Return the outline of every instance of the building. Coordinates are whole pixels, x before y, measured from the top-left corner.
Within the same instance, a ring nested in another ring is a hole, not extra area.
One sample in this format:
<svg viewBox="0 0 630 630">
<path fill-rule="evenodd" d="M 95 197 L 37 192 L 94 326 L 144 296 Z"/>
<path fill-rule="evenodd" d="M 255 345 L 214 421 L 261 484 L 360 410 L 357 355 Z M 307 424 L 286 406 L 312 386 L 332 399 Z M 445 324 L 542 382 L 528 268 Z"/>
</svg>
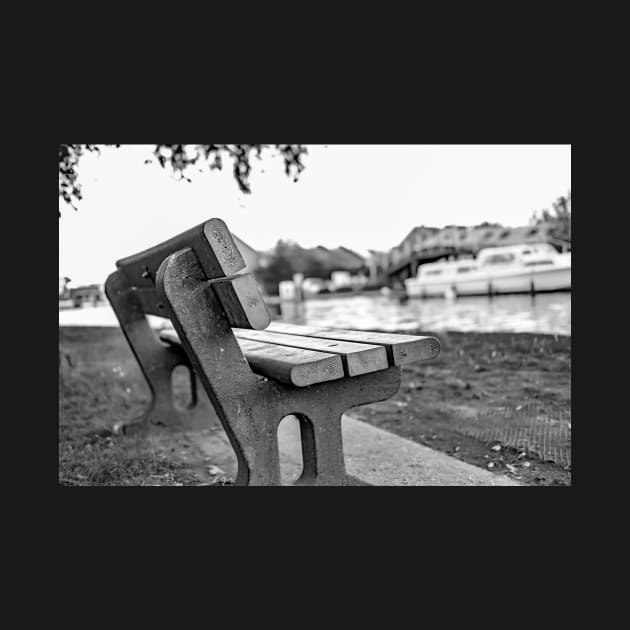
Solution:
<svg viewBox="0 0 630 630">
<path fill-rule="evenodd" d="M 538 225 L 512 228 L 495 223 L 485 223 L 475 226 L 459 226 L 453 225 L 437 228 L 421 226 L 414 228 L 398 245 L 391 249 L 387 257 L 387 265 L 384 274 L 390 283 L 402 285 L 402 281 L 416 275 L 418 267 L 422 264 L 446 258 L 474 257 L 482 248 L 521 244 L 549 243 L 561 251 L 570 250 L 570 244 L 555 237 L 553 233 L 556 226 L 553 222 L 543 222 Z"/>
<path fill-rule="evenodd" d="M 93 284 L 70 289 L 70 299 L 72 300 L 74 308 L 78 308 L 86 304 L 97 305 L 105 300 L 105 296 L 103 288 L 103 285 Z"/>
<path fill-rule="evenodd" d="M 470 229 L 462 244 L 463 248 L 467 249 L 471 254 L 476 255 L 479 250 L 488 247 L 502 246 L 522 244 L 548 243 L 559 249 L 570 249 L 570 243 L 556 238 L 554 234 L 555 225 L 551 222 L 545 222 L 535 226 L 524 226 L 512 228 L 501 226 L 478 226 Z"/>
<path fill-rule="evenodd" d="M 71 279 L 65 276 L 63 277 L 59 277 L 59 300 L 68 299 L 70 296 L 70 291 L 67 286 Z"/>
<path fill-rule="evenodd" d="M 359 273 L 367 270 L 366 262 L 364 258 L 356 252 L 343 246 L 340 246 L 333 250 L 330 250 L 328 263 L 330 267 L 336 270 L 346 271 L 352 273 Z"/>
<path fill-rule="evenodd" d="M 388 267 L 388 262 L 389 252 L 383 252 L 369 249 L 369 255 L 366 260 L 367 268 L 368 266 L 369 280 L 370 284 L 375 284 L 380 282 L 384 279 L 385 273 Z"/>
<path fill-rule="evenodd" d="M 357 253 L 343 246 L 338 247 L 334 249 L 329 249 L 321 245 L 314 248 L 306 249 L 298 248 L 299 256 L 295 256 L 294 262 L 299 264 L 298 260 L 309 263 L 305 261 L 316 261 L 321 265 L 322 272 L 325 276 L 329 276 L 332 271 L 344 271 L 352 273 L 357 273 L 367 270 L 365 259 Z"/>
<path fill-rule="evenodd" d="M 106 300 L 103 285 L 97 284 L 86 285 L 74 288 L 68 288 L 68 284 L 72 279 L 59 276 L 59 300 L 72 300 L 73 307 L 80 307 L 85 304 L 98 305 Z M 234 240 L 247 266 L 242 273 L 251 272 L 257 270 L 260 266 L 260 254 L 253 248 L 236 236 L 232 234 Z"/>
<path fill-rule="evenodd" d="M 385 273 L 387 279 L 401 285 L 403 280 L 416 275 L 418 265 L 427 262 L 431 262 L 454 254 L 459 243 L 461 230 L 455 226 L 449 226 L 443 229 L 424 226 L 419 226 L 412 229 L 401 242 L 401 243 L 390 250 L 387 269 Z"/>
</svg>

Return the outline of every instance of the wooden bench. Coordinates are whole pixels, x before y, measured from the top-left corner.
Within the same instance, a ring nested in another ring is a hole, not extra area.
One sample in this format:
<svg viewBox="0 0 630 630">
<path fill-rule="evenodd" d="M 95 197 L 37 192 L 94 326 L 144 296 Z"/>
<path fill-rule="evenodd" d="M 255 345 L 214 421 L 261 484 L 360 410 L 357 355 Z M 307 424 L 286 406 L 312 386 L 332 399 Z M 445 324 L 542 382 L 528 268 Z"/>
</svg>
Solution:
<svg viewBox="0 0 630 630">
<path fill-rule="evenodd" d="M 341 415 L 353 406 L 389 399 L 400 387 L 402 365 L 433 358 L 439 354 L 439 341 L 431 337 L 362 332 L 273 322 L 253 275 L 240 273 L 246 265 L 225 223 L 214 218 L 148 250 L 116 262 L 117 270 L 108 277 L 104 288 L 126 338 L 151 390 L 151 404 L 142 417 L 122 427 L 125 431 L 146 430 L 155 425 L 171 427 L 185 426 L 184 413 L 174 409 L 170 374 L 179 365 L 187 366 L 191 373 L 193 408 L 198 401 L 195 376 L 199 380 L 235 451 L 238 464 L 237 485 L 280 485 L 277 426 L 286 415 L 295 415 L 300 423 L 304 469 L 297 485 L 347 485 L 341 434 Z M 147 314 L 169 318 L 175 330 L 156 334 L 148 325 Z"/>
</svg>

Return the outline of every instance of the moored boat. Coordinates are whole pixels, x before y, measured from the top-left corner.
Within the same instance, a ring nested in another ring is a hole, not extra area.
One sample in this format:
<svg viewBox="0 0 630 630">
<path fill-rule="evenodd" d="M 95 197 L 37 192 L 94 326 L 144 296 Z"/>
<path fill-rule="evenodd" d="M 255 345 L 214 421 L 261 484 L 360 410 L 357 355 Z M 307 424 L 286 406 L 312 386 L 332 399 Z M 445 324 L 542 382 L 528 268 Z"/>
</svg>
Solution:
<svg viewBox="0 0 630 630">
<path fill-rule="evenodd" d="M 560 254 L 548 243 L 531 245 L 520 245 L 486 248 L 479 251 L 476 259 L 464 259 L 452 261 L 443 261 L 421 265 L 415 278 L 405 280 L 405 287 L 409 297 L 440 297 L 453 294 L 457 296 L 562 291 L 571 289 L 571 253 Z"/>
</svg>

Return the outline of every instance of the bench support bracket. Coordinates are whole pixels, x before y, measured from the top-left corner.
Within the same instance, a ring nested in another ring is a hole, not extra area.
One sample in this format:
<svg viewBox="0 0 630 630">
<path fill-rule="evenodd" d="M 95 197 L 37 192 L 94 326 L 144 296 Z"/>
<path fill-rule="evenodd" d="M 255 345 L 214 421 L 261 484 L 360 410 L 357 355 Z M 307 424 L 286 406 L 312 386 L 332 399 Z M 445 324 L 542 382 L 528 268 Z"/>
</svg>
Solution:
<svg viewBox="0 0 630 630">
<path fill-rule="evenodd" d="M 115 426 L 115 431 L 127 433 L 147 432 L 155 427 L 163 427 L 188 429 L 205 426 L 213 419 L 218 423 L 216 416 L 202 391 L 198 397 L 196 376 L 185 353 L 180 349 L 162 343 L 149 325 L 141 302 L 134 288 L 129 284 L 121 271 L 115 271 L 108 278 L 105 284 L 105 292 L 118 319 L 122 331 L 139 365 L 150 391 L 151 399 L 148 409 L 138 418 Z M 192 399 L 190 408 L 185 412 L 178 411 L 174 405 L 171 378 L 173 370 L 180 365 L 186 366 L 190 370 Z"/>
<path fill-rule="evenodd" d="M 296 415 L 300 421 L 304 470 L 296 485 L 349 485 L 344 462 L 341 428 L 341 415 L 348 409 L 355 406 L 388 399 L 398 391 L 401 380 L 401 367 L 393 367 L 363 375 L 325 382 L 302 388 L 293 387 L 255 375 L 243 355 L 221 303 L 212 287 L 214 280 L 208 280 L 193 251 L 185 249 L 169 255 L 159 267 L 156 278 L 156 291 L 175 328 L 184 349 L 235 451 L 238 462 L 237 485 L 280 485 L 280 468 L 277 429 L 282 419 L 288 415 Z M 133 347 L 139 341 L 147 356 L 155 356 L 145 338 L 146 332 L 127 314 L 125 334 Z M 134 309 L 130 301 L 125 307 L 126 314 Z"/>
</svg>

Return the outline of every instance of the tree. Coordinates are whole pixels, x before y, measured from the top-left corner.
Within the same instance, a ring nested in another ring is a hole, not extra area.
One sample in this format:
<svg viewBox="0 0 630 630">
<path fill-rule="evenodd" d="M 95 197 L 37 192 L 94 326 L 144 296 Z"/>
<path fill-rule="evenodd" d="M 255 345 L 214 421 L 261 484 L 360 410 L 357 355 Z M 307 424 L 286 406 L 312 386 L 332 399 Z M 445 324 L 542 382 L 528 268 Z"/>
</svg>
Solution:
<svg viewBox="0 0 630 630">
<path fill-rule="evenodd" d="M 248 195 L 251 191 L 248 179 L 251 169 L 250 155 L 253 151 L 259 160 L 263 150 L 274 145 L 284 160 L 285 173 L 296 181 L 301 171 L 305 168 L 301 161 L 302 155 L 307 154 L 307 149 L 302 145 L 280 144 L 273 145 L 251 144 L 216 145 L 212 144 L 191 145 L 175 144 L 156 144 L 152 153 L 163 169 L 168 165 L 183 179 L 191 181 L 187 174 L 190 168 L 204 162 L 208 164 L 210 170 L 221 170 L 225 159 L 232 162 L 233 173 L 240 190 Z M 99 151 L 99 146 L 91 144 L 60 144 L 59 149 L 59 197 L 76 210 L 75 202 L 82 200 L 81 186 L 78 181 L 77 167 L 81 157 L 86 152 Z M 147 159 L 144 163 L 151 163 L 152 159 Z M 103 145 L 118 147 L 122 145 Z"/>
<path fill-rule="evenodd" d="M 284 241 L 280 239 L 275 246 L 274 251 L 268 264 L 264 267 L 257 269 L 255 273 L 257 279 L 267 293 L 274 294 L 278 293 L 279 282 L 292 279 L 293 275 L 296 271 L 292 263 L 291 252 L 293 248 L 293 244 L 288 241 Z"/>
<path fill-rule="evenodd" d="M 97 145 L 83 144 L 59 144 L 59 197 L 76 210 L 72 200 L 82 200 L 81 188 L 77 180 L 77 166 L 80 158 L 83 154 L 85 150 L 90 151 L 99 151 Z M 59 211 L 59 218 L 61 215 L 61 211 Z"/>
<path fill-rule="evenodd" d="M 313 277 L 324 278 L 329 276 L 331 271 L 326 264 L 315 255 L 313 251 L 302 248 L 299 244 L 292 241 L 279 239 L 278 240 L 266 266 L 256 270 L 256 277 L 268 293 L 277 295 L 279 282 L 292 279 L 295 273 L 301 273 L 306 277 Z"/>
<path fill-rule="evenodd" d="M 569 190 L 566 196 L 561 196 L 552 203 L 553 212 L 545 208 L 540 213 L 534 212 L 531 219 L 532 225 L 538 225 L 542 223 L 548 223 L 552 224 L 550 232 L 553 237 L 571 243 L 571 191 Z"/>
</svg>

